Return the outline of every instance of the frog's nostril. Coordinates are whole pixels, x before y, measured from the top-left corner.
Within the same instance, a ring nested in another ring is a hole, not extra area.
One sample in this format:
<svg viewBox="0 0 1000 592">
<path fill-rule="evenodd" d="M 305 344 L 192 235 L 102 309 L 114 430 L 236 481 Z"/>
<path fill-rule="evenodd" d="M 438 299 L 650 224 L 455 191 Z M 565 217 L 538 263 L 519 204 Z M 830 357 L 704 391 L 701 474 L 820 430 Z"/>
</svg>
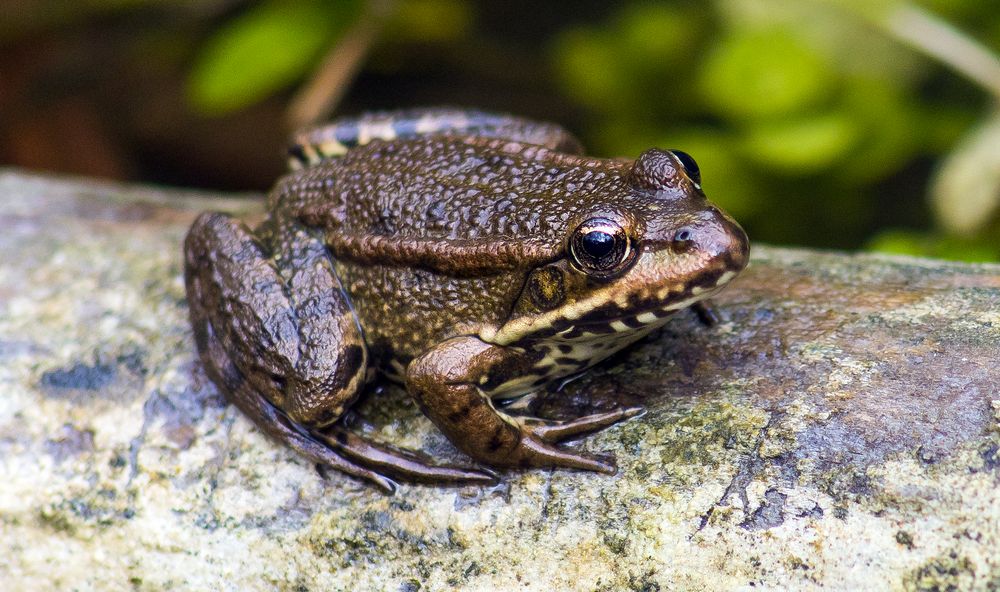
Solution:
<svg viewBox="0 0 1000 592">
<path fill-rule="evenodd" d="M 682 228 L 675 233 L 672 240 L 672 246 L 675 251 L 682 252 L 690 248 L 693 244 L 694 234 L 692 230 L 688 228 Z"/>
</svg>

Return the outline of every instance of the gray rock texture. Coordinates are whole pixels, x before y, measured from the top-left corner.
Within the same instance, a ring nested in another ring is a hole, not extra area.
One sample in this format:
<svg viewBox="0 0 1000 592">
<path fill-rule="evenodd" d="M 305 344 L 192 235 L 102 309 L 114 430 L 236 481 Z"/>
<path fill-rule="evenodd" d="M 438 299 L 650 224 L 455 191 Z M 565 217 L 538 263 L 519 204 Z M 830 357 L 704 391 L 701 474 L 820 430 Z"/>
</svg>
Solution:
<svg viewBox="0 0 1000 592">
<path fill-rule="evenodd" d="M 714 302 L 721 323 L 706 329 L 690 314 L 679 315 L 663 331 L 538 401 L 541 415 L 561 417 L 625 403 L 646 405 L 649 413 L 570 446 L 614 452 L 621 471 L 613 477 L 562 471 L 507 472 L 498 487 L 443 488 L 403 485 L 394 497 L 336 473 L 328 475 L 263 436 L 220 396 L 198 367 L 186 315 L 180 255 L 181 237 L 199 209 L 254 213 L 258 199 L 51 179 L 0 170 L 0 587 L 4 590 L 643 590 L 996 590 L 1000 579 L 1000 266 L 755 247 L 752 267 Z M 359 427 L 374 436 L 452 460 L 462 459 L 397 388 L 367 397 Z"/>
</svg>

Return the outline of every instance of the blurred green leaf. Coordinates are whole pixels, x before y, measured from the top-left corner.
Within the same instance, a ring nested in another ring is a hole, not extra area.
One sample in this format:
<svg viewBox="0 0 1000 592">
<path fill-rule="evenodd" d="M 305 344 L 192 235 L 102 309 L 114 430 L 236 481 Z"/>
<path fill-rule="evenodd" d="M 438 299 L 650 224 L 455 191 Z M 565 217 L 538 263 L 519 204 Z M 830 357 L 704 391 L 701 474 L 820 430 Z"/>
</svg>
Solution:
<svg viewBox="0 0 1000 592">
<path fill-rule="evenodd" d="M 784 116 L 804 111 L 828 100 L 835 87 L 835 80 L 829 67 L 818 53 L 801 41 L 793 32 L 783 28 L 755 31 L 735 31 L 714 48 L 704 64 L 699 84 L 703 99 L 719 116 L 736 120 Z"/>
<path fill-rule="evenodd" d="M 332 44 L 358 14 L 359 2 L 355 0 L 324 2 L 316 0 L 267 1 L 243 14 L 219 30 L 202 48 L 188 79 L 188 96 L 191 103 L 199 112 L 218 115 L 253 104 L 305 75 L 325 48 Z"/>
<path fill-rule="evenodd" d="M 698 52 L 698 46 L 704 31 L 704 12 L 673 4 L 653 3 L 632 4 L 624 9 L 615 28 L 621 33 L 616 36 L 620 41 L 625 63 L 660 72 L 676 69 L 680 66 L 687 66 Z"/>
<path fill-rule="evenodd" d="M 614 105 L 630 104 L 634 85 L 623 67 L 613 40 L 610 36 L 583 29 L 575 29 L 566 32 L 559 37 L 554 47 L 554 67 L 568 92 L 583 104 L 598 108 Z"/>
<path fill-rule="evenodd" d="M 969 236 L 979 231 L 992 221 L 1000 205 L 1000 111 L 976 127 L 945 160 L 932 186 L 931 197 L 935 212 L 946 229 L 955 234 Z"/>
<path fill-rule="evenodd" d="M 929 256 L 932 250 L 929 238 L 923 233 L 895 229 L 881 232 L 869 242 L 868 249 L 873 251 L 894 254 L 916 256 Z"/>
<path fill-rule="evenodd" d="M 415 41 L 424 42 L 443 42 L 458 39 L 467 35 L 473 23 L 472 12 L 469 3 L 462 0 L 404 0 L 396 4 L 394 12 L 385 32 L 387 38 L 395 42 Z"/>
<path fill-rule="evenodd" d="M 869 242 L 867 249 L 878 252 L 914 256 L 941 258 L 971 262 L 984 262 L 995 261 L 1000 253 L 1000 249 L 996 243 L 985 242 L 954 237 L 944 237 L 917 231 L 893 229 L 881 232 Z"/>
<path fill-rule="evenodd" d="M 802 118 L 760 123 L 750 128 L 743 143 L 745 155 L 759 163 L 795 175 L 813 174 L 836 163 L 856 144 L 861 132 L 849 116 L 842 113 L 831 113 Z"/>
<path fill-rule="evenodd" d="M 844 112 L 850 115 L 858 132 L 858 138 L 836 171 L 837 178 L 853 185 L 863 185 L 877 181 L 897 170 L 909 160 L 921 146 L 929 115 L 913 108 L 903 91 L 881 80 L 859 78 L 846 82 L 841 102 Z"/>
</svg>

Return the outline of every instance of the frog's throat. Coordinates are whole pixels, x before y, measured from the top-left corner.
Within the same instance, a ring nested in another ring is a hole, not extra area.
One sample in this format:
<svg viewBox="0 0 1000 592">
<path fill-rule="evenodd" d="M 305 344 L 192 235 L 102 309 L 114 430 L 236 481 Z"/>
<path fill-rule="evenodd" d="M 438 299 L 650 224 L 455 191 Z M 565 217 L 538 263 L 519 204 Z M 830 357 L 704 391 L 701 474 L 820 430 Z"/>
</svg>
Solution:
<svg viewBox="0 0 1000 592">
<path fill-rule="evenodd" d="M 570 341 L 617 333 L 633 333 L 661 325 L 675 312 L 712 296 L 738 275 L 740 269 L 724 268 L 717 273 L 702 274 L 689 282 L 678 281 L 665 283 L 642 290 L 625 290 L 610 288 L 599 291 L 584 299 L 539 315 L 514 319 L 496 329 L 484 328 L 478 335 L 483 341 L 499 345 L 510 345 L 526 339 L 545 339 Z"/>
</svg>

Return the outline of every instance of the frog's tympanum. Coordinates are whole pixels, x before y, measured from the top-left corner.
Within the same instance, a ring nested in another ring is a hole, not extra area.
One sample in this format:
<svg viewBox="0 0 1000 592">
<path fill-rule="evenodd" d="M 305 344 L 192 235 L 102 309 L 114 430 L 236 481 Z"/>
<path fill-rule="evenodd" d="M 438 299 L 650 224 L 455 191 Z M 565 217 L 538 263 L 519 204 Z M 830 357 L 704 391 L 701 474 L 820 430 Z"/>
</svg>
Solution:
<svg viewBox="0 0 1000 592">
<path fill-rule="evenodd" d="M 746 266 L 749 241 L 740 226 L 705 198 L 696 161 L 682 151 L 649 149 L 635 160 L 582 157 L 580 143 L 559 126 L 481 112 L 435 109 L 363 115 L 299 134 L 290 153 L 298 169 L 280 180 L 267 199 L 267 218 L 254 230 L 220 212 L 200 215 L 185 240 L 186 285 L 195 337 L 206 371 L 230 399 L 264 431 L 310 459 L 394 490 L 393 478 L 431 482 L 492 482 L 496 476 L 489 469 L 436 464 L 424 455 L 369 441 L 338 421 L 377 372 L 403 385 L 423 411 L 457 448 L 489 467 L 560 467 L 614 473 L 613 460 L 558 446 L 566 438 L 603 428 L 639 413 L 638 408 L 620 408 L 563 422 L 505 413 L 502 403 L 589 367 L 661 327 L 671 314 L 716 293 Z"/>
</svg>

